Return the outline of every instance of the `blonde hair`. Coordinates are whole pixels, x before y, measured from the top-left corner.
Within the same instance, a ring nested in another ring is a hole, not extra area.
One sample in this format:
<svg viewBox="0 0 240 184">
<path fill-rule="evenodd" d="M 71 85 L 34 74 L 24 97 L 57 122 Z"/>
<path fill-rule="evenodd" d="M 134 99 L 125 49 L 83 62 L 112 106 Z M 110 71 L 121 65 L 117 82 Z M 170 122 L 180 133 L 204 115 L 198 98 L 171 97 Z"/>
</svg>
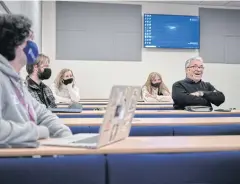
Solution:
<svg viewBox="0 0 240 184">
<path fill-rule="evenodd" d="M 43 65 L 41 64 L 48 63 L 49 65 L 50 61 L 50 58 L 47 56 L 43 54 L 39 54 L 36 60 L 36 64 L 39 65 Z"/>
<path fill-rule="evenodd" d="M 39 66 L 45 63 L 50 64 L 50 58 L 47 56 L 43 54 L 39 54 L 34 64 L 27 64 L 26 66 L 26 70 L 29 76 L 30 75 L 34 72 L 34 66 L 40 67 Z"/>
<path fill-rule="evenodd" d="M 60 88 L 63 83 L 62 84 L 63 78 L 65 73 L 70 71 L 72 74 L 73 76 L 73 74 L 72 70 L 68 69 L 64 68 L 66 69 L 62 69 L 59 73 L 54 81 L 55 85 L 56 85 L 57 89 L 61 89 Z M 75 83 L 73 80 L 73 86 L 74 88 Z M 74 76 L 73 77 L 74 79 Z"/>
<path fill-rule="evenodd" d="M 153 73 L 150 73 L 147 80 L 144 85 L 145 87 L 146 85 L 147 90 L 151 95 L 152 93 L 152 87 L 151 85 L 152 79 L 156 77 L 157 76 L 160 78 L 161 82 L 161 83 L 158 89 L 158 94 L 164 93 L 163 92 L 164 90 L 168 92 L 169 93 L 170 93 L 169 89 L 167 87 L 164 83 L 162 79 L 162 77 L 159 73 L 155 72 L 151 72 Z"/>
</svg>

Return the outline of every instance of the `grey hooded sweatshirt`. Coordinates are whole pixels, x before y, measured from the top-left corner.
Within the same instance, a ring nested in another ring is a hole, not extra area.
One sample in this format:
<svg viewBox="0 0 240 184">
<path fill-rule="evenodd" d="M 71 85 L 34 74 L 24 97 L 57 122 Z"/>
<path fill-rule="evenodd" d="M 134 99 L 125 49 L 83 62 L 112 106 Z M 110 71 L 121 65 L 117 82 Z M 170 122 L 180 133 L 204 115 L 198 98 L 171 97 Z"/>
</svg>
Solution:
<svg viewBox="0 0 240 184">
<path fill-rule="evenodd" d="M 18 143 L 32 141 L 36 141 L 42 138 L 47 138 L 50 134 L 50 137 L 63 137 L 68 136 L 72 134 L 69 128 L 63 124 L 59 118 L 50 111 L 43 105 L 38 102 L 32 97 L 20 76 L 13 68 L 6 59 L 0 53 L 0 143 L 3 144 Z M 16 88 L 24 100 L 27 105 L 25 106 L 22 104 L 16 93 Z M 28 109 L 32 109 L 33 120 L 30 118 Z"/>
</svg>

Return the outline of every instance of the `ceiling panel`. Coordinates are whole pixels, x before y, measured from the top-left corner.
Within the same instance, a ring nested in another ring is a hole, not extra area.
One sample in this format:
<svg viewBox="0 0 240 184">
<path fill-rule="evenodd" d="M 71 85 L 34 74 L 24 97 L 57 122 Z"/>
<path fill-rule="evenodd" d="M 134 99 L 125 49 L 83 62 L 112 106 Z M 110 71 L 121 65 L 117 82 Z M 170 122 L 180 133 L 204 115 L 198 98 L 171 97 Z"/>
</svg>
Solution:
<svg viewBox="0 0 240 184">
<path fill-rule="evenodd" d="M 230 2 L 228 1 L 203 1 L 199 4 L 204 5 L 217 6 L 224 6 L 228 3 Z"/>
<path fill-rule="evenodd" d="M 240 1 L 213 1 L 215 0 L 211 1 L 207 0 L 197 1 L 191 0 L 193 1 L 178 1 L 164 0 L 166 1 L 158 0 L 147 0 L 143 1 L 135 0 L 123 0 L 121 1 L 130 2 L 143 2 L 148 3 L 146 2 L 153 3 L 161 3 L 178 4 L 194 5 L 198 5 L 213 6 L 221 6 L 236 7 L 240 7 Z"/>
<path fill-rule="evenodd" d="M 230 2 L 225 5 L 227 6 L 236 7 L 240 7 L 240 1 L 230 1 Z"/>
<path fill-rule="evenodd" d="M 183 4 L 194 5 L 198 5 L 202 2 L 200 1 L 158 1 L 164 3 L 178 4 Z"/>
</svg>

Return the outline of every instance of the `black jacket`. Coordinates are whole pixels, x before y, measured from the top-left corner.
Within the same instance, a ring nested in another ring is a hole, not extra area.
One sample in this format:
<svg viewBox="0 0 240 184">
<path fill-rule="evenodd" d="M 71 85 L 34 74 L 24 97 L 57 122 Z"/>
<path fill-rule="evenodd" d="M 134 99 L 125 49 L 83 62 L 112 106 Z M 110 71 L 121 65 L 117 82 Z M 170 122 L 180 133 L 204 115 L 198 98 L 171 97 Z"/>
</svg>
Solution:
<svg viewBox="0 0 240 184">
<path fill-rule="evenodd" d="M 179 81 L 175 82 L 172 87 L 172 96 L 174 103 L 174 109 L 183 109 L 187 106 L 208 106 L 212 107 L 211 103 L 217 106 L 218 106 L 225 102 L 225 97 L 223 93 L 217 90 L 208 82 L 199 81 L 197 83 L 187 78 L 186 79 Z M 205 94 L 201 97 L 190 95 L 190 93 L 198 92 L 196 91 L 201 91 Z"/>
<path fill-rule="evenodd" d="M 42 104 L 46 104 L 44 105 L 48 108 L 50 107 L 52 108 L 56 108 L 57 106 L 55 102 L 55 99 L 51 90 L 48 86 L 41 82 L 39 85 L 36 83 L 28 76 L 26 79 L 26 84 L 28 88 L 28 90 L 32 96 L 33 97 L 39 102 Z"/>
</svg>

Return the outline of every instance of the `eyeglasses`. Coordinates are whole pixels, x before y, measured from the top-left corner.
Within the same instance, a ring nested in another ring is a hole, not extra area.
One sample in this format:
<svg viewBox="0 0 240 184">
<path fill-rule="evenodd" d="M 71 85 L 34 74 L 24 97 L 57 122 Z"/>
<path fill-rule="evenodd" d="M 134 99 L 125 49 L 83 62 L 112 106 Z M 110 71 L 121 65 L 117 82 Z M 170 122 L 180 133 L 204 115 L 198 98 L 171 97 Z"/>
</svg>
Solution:
<svg viewBox="0 0 240 184">
<path fill-rule="evenodd" d="M 199 70 L 204 70 L 204 67 L 202 66 L 190 66 L 187 68 L 193 68 L 194 70 L 201 69 Z"/>
</svg>

